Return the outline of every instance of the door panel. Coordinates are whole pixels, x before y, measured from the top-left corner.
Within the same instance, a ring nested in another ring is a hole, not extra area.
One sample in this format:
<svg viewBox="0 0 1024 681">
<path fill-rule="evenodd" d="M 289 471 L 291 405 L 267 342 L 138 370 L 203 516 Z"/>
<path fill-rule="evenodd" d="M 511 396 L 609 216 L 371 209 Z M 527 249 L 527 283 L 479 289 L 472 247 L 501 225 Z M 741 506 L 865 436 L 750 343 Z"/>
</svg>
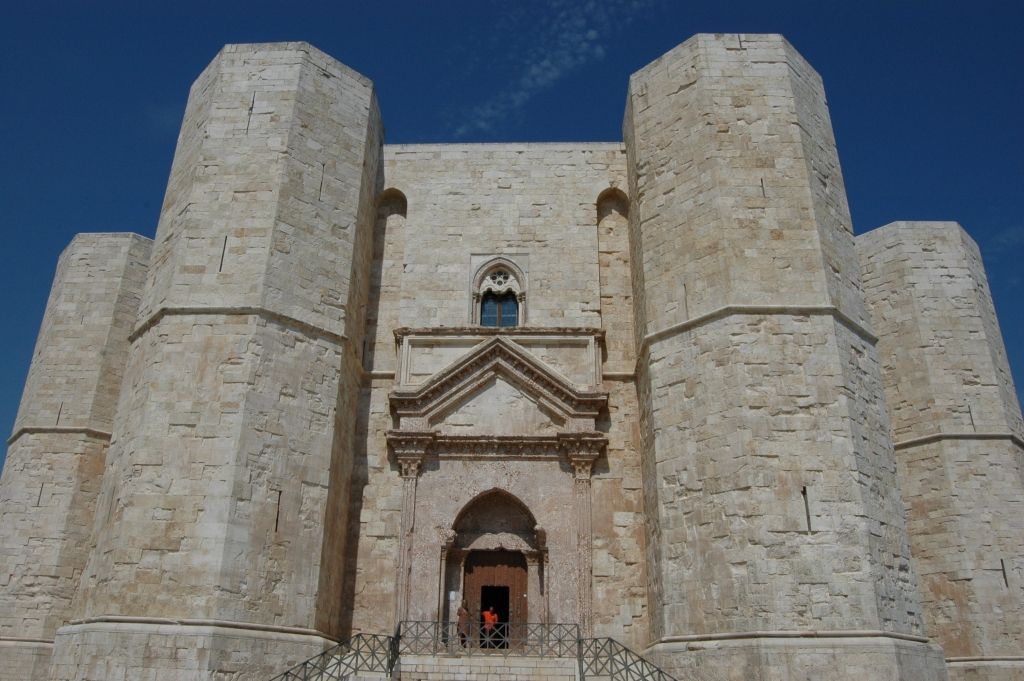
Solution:
<svg viewBox="0 0 1024 681">
<path fill-rule="evenodd" d="M 467 557 L 465 565 L 464 597 L 474 621 L 482 623 L 481 604 L 481 589 L 486 586 L 502 586 L 509 588 L 508 621 L 512 623 L 524 623 L 528 621 L 527 582 L 527 570 L 525 558 L 521 553 L 505 551 L 474 551 Z"/>
</svg>

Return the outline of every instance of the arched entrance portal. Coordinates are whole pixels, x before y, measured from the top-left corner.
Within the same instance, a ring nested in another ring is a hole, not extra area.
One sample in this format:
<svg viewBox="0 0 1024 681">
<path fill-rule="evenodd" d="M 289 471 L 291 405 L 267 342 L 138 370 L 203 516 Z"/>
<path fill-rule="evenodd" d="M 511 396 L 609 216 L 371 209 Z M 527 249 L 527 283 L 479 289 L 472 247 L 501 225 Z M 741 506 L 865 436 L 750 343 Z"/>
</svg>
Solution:
<svg viewBox="0 0 1024 681">
<path fill-rule="evenodd" d="M 473 621 L 482 623 L 482 611 L 493 605 L 501 623 L 521 624 L 531 621 L 546 621 L 547 608 L 544 581 L 545 535 L 526 506 L 514 496 L 502 490 L 492 490 L 478 496 L 464 507 L 453 524 L 449 543 L 443 557 L 445 565 L 446 617 L 451 620 L 461 600 L 465 600 Z"/>
</svg>

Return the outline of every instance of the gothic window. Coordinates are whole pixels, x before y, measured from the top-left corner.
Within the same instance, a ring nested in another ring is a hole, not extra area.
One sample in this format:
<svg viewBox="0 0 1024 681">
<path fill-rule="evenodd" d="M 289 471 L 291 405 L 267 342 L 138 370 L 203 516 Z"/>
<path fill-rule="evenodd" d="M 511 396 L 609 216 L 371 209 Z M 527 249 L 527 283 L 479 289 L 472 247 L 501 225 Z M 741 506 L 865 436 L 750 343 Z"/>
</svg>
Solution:
<svg viewBox="0 0 1024 681">
<path fill-rule="evenodd" d="M 480 325 L 491 327 L 513 327 L 518 325 L 518 302 L 515 293 L 496 294 L 489 291 L 482 296 L 480 316 Z"/>
<path fill-rule="evenodd" d="M 480 268 L 474 278 L 474 289 L 473 293 L 474 305 L 472 321 L 486 327 L 515 327 L 525 322 L 525 280 L 523 271 L 510 260 L 504 257 L 496 257 Z"/>
</svg>

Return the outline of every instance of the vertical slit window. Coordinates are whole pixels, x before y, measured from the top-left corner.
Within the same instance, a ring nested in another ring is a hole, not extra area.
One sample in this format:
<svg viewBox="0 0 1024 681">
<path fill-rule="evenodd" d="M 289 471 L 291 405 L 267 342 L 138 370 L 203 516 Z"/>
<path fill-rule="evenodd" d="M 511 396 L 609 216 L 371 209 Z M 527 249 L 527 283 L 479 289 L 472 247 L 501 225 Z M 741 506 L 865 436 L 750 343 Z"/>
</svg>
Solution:
<svg viewBox="0 0 1024 681">
<path fill-rule="evenodd" d="M 801 491 L 805 513 L 806 529 L 808 533 L 812 532 L 811 517 L 809 503 L 808 488 L 804 486 Z"/>
</svg>

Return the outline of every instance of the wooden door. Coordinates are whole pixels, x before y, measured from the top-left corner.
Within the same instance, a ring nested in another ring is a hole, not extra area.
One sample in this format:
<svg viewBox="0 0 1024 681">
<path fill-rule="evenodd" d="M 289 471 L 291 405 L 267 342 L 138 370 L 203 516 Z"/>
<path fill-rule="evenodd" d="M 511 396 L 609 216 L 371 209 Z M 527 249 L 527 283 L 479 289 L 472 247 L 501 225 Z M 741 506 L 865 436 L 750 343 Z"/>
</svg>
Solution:
<svg viewBox="0 0 1024 681">
<path fill-rule="evenodd" d="M 467 557 L 465 565 L 464 595 L 473 622 L 482 622 L 482 609 L 493 603 L 499 615 L 499 622 L 508 622 L 514 624 L 526 623 L 528 619 L 527 585 L 527 570 L 525 558 L 521 553 L 506 551 L 474 551 Z M 502 595 L 507 587 L 507 596 Z"/>
</svg>

